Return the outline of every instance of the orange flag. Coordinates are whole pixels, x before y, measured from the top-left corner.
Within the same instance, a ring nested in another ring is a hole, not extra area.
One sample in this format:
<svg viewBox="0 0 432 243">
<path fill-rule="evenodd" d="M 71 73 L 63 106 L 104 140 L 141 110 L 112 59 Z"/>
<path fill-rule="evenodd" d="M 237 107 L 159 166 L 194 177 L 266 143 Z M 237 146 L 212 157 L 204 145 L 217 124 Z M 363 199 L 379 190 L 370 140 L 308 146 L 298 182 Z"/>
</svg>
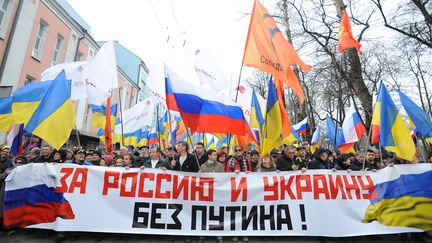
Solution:
<svg viewBox="0 0 432 243">
<path fill-rule="evenodd" d="M 346 48 L 356 48 L 360 55 L 362 55 L 362 53 L 360 49 L 361 48 L 361 44 L 353 37 L 350 23 L 348 15 L 346 11 L 345 10 L 342 18 L 339 30 L 339 41 L 338 48 L 339 52 L 343 52 Z"/>
<path fill-rule="evenodd" d="M 262 4 L 260 4 L 258 0 L 255 0 L 249 27 L 243 60 L 242 64 L 249 66 L 255 67 L 274 76 L 277 79 L 281 80 L 291 88 L 298 97 L 301 103 L 304 101 L 304 94 L 300 84 L 291 68 L 295 63 L 304 71 L 311 71 L 311 66 L 306 64 L 302 61 L 293 47 L 285 38 L 277 26 L 273 18 Z"/>
<path fill-rule="evenodd" d="M 282 138 L 286 138 L 287 137 L 291 134 L 292 130 L 292 128 L 290 120 L 288 114 L 286 110 L 284 101 L 283 100 L 283 84 L 280 80 L 276 79 L 274 81 L 278 96 L 278 100 L 280 105 L 281 114 L 282 122 Z"/>
<path fill-rule="evenodd" d="M 112 145 L 112 141 L 111 122 L 111 104 L 110 97 L 108 97 L 106 107 L 106 120 L 104 132 L 104 136 L 105 140 L 104 143 L 109 155 L 113 156 Z"/>
</svg>

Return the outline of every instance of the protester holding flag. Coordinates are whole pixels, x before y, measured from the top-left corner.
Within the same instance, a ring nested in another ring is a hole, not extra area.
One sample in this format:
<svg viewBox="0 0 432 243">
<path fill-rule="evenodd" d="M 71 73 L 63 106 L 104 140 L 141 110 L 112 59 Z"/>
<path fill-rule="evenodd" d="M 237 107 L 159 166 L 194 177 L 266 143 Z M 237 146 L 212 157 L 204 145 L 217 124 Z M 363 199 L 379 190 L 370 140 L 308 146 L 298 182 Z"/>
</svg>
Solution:
<svg viewBox="0 0 432 243">
<path fill-rule="evenodd" d="M 194 172 L 198 172 L 199 170 L 199 162 L 196 157 L 188 153 L 189 146 L 187 142 L 185 141 L 181 141 L 177 144 L 176 149 L 179 154 L 180 155 L 175 157 L 175 159 L 171 161 L 171 169 L 178 171 Z"/>
<path fill-rule="evenodd" d="M 195 146 L 195 153 L 198 158 L 200 165 L 204 164 L 208 159 L 206 153 L 205 149 L 204 148 L 204 143 L 200 142 L 197 142 Z"/>
</svg>

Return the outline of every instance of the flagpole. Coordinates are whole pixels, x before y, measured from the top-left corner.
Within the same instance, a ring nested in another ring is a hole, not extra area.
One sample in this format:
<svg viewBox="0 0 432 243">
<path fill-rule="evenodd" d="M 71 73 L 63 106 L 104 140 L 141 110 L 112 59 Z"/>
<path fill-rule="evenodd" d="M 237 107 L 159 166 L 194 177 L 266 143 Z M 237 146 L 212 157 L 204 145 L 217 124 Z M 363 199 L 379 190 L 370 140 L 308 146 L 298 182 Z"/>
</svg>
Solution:
<svg viewBox="0 0 432 243">
<path fill-rule="evenodd" d="M 118 88 L 119 100 L 120 112 L 120 116 L 121 122 L 120 120 L 121 128 L 121 136 L 122 146 L 126 145 L 124 143 L 124 130 L 123 125 L 122 108 L 122 104 L 121 100 L 122 100 L 120 89 L 121 88 Z"/>
<path fill-rule="evenodd" d="M 341 120 L 342 122 L 342 114 L 341 109 L 343 109 L 342 98 L 342 71 L 343 71 L 342 67 L 343 61 L 345 57 L 345 51 L 344 51 L 341 56 L 340 62 L 339 65 L 340 68 L 339 71 L 340 72 L 338 82 L 338 104 L 336 124 L 335 135 L 334 142 L 335 152 L 337 149 L 337 143 L 338 125 L 338 118 L 340 122 Z"/>
<path fill-rule="evenodd" d="M 420 148 L 420 150 L 422 154 L 424 161 L 428 160 L 427 159 L 427 155 L 424 149 L 425 145 L 423 136 L 421 136 L 420 140 L 418 135 L 417 137 L 417 135 L 415 132 L 414 134 L 417 139 L 417 141 L 420 141 L 421 139 L 422 145 Z"/>
<path fill-rule="evenodd" d="M 189 129 L 190 128 L 186 128 L 187 134 L 187 136 L 193 148 L 193 141 L 190 134 Z M 199 169 L 199 171 L 201 167 L 200 166 L 198 158 L 194 149 L 192 149 L 195 159 Z"/>
<path fill-rule="evenodd" d="M 160 131 L 159 118 L 159 103 L 157 103 L 156 106 L 156 127 L 158 136 L 159 144 L 159 150 L 161 147 Z"/>
<path fill-rule="evenodd" d="M 78 130 L 76 124 L 75 126 L 75 132 L 77 140 L 78 146 L 79 147 L 81 147 L 81 143 L 80 142 Z"/>
<path fill-rule="evenodd" d="M 365 168 L 366 158 L 367 150 L 369 149 L 370 141 L 371 134 L 372 130 L 372 124 L 369 129 L 367 137 L 366 146 L 364 153 L 364 157 L 363 161 L 362 170 L 366 169 Z M 380 147 L 380 152 L 381 150 L 381 145 Z M 381 152 L 380 153 L 381 155 Z"/>
<path fill-rule="evenodd" d="M 175 139 L 176 138 L 172 138 L 173 134 L 171 128 L 171 118 L 170 111 L 171 110 L 167 109 L 168 117 L 169 123 L 168 121 L 169 128 L 169 132 L 171 135 L 171 140 L 174 141 L 174 143 L 175 143 Z M 174 161 L 174 146 L 176 145 L 174 144 L 171 144 L 172 150 L 172 158 Z"/>
<path fill-rule="evenodd" d="M 242 63 L 240 70 L 238 81 L 237 85 L 236 90 L 235 102 L 237 102 L 238 98 L 239 89 L 241 78 L 242 71 L 243 67 L 243 64 Z"/>
</svg>

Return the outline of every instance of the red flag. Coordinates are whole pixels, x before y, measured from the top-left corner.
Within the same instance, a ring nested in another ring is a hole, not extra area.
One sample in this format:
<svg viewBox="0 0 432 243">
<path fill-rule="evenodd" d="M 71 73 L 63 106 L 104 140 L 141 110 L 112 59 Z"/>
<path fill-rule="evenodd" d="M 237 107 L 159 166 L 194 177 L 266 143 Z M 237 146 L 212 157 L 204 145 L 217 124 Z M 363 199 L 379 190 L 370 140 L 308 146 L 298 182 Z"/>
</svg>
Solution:
<svg viewBox="0 0 432 243">
<path fill-rule="evenodd" d="M 112 141 L 111 122 L 111 102 L 110 97 L 108 97 L 106 107 L 106 120 L 104 132 L 104 136 L 105 140 L 104 143 L 109 155 L 113 156 L 112 145 Z"/>
<path fill-rule="evenodd" d="M 345 11 L 341 20 L 341 22 L 339 30 L 339 41 L 338 48 L 339 52 L 343 52 L 346 48 L 356 48 L 360 55 L 362 55 L 362 53 L 360 49 L 361 48 L 361 44 L 353 37 L 352 31 L 349 19 L 347 12 Z"/>
</svg>

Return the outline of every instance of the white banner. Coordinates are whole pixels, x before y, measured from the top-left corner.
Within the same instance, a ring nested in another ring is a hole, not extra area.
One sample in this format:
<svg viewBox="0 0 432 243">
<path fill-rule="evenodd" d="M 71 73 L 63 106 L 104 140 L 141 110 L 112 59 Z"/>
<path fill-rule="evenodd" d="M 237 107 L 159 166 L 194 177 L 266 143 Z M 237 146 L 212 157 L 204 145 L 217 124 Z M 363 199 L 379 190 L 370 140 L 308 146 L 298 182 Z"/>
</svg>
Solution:
<svg viewBox="0 0 432 243">
<path fill-rule="evenodd" d="M 431 195 L 431 186 L 432 164 L 403 165 L 386 168 L 377 172 L 352 172 L 323 170 L 272 173 L 186 173 L 156 169 L 132 169 L 75 165 L 69 164 L 31 164 L 17 167 L 7 179 L 4 205 L 5 225 L 11 227 L 18 226 L 51 229 L 59 231 L 80 231 L 180 235 L 212 235 L 216 236 L 243 235 L 251 236 L 266 235 L 330 236 L 334 237 L 407 232 L 419 232 L 423 229 L 430 229 L 432 225 Z M 385 200 L 392 200 L 392 195 L 396 200 L 389 205 L 385 205 Z M 398 204 L 397 200 L 405 201 L 407 197 L 411 199 L 404 204 Z M 406 208 L 391 211 L 397 206 Z M 394 218 L 401 212 L 404 217 Z M 428 182 L 428 187 L 418 188 Z M 380 222 L 375 221 L 372 217 L 376 217 Z M 423 200 L 423 204 L 417 202 Z"/>
<path fill-rule="evenodd" d="M 132 107 L 124 111 L 122 115 L 123 119 L 122 124 L 123 122 L 123 133 L 125 134 L 134 132 L 144 128 L 151 125 L 153 120 L 153 116 L 155 107 L 152 97 L 142 101 L 138 103 Z M 122 129 L 121 124 L 117 124 L 115 128 L 115 133 L 122 134 Z"/>
</svg>

